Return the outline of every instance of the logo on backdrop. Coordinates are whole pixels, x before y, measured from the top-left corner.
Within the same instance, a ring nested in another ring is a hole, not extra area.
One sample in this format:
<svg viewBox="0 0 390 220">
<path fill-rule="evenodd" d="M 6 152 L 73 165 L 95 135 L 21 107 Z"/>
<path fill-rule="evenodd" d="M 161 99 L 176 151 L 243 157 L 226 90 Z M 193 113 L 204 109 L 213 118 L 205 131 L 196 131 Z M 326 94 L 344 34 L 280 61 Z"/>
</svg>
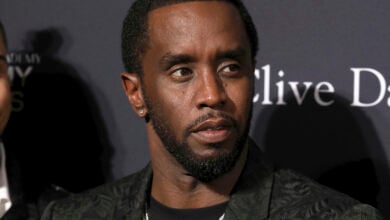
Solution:
<svg viewBox="0 0 390 220">
<path fill-rule="evenodd" d="M 333 104 L 335 100 L 329 99 L 329 94 L 333 94 L 336 92 L 336 88 L 331 82 L 323 81 L 315 83 L 311 81 L 297 82 L 299 81 L 284 81 L 283 78 L 286 74 L 284 70 L 272 71 L 270 65 L 265 65 L 260 69 L 256 69 L 254 74 L 257 82 L 262 82 L 262 91 L 256 93 L 253 99 L 254 103 L 260 103 L 263 105 L 287 105 L 285 98 L 285 91 L 290 90 L 294 99 L 298 105 L 302 105 L 309 92 L 312 92 L 315 102 L 320 106 L 329 106 Z M 353 80 L 351 101 L 350 105 L 354 107 L 372 107 L 384 102 L 390 107 L 390 97 L 386 97 L 386 92 L 390 92 L 390 86 L 388 86 L 385 78 L 382 73 L 375 69 L 363 67 L 352 67 L 348 70 Z M 370 94 L 370 98 L 365 97 L 364 92 L 369 89 L 365 87 L 365 83 L 369 80 L 376 85 L 374 95 Z M 274 101 L 270 100 L 276 95 L 276 100 Z M 275 79 L 271 78 L 277 78 L 277 82 L 274 83 Z M 276 92 L 276 94 L 271 94 L 272 92 Z"/>
<path fill-rule="evenodd" d="M 27 79 L 32 73 L 34 69 L 37 65 L 41 63 L 41 57 L 38 53 L 17 52 L 13 53 L 9 53 L 7 56 L 7 60 L 9 64 L 8 69 L 8 74 L 11 81 L 13 99 L 12 104 L 12 108 L 14 112 L 19 112 L 23 110 L 24 106 L 24 89 L 26 85 Z"/>
</svg>

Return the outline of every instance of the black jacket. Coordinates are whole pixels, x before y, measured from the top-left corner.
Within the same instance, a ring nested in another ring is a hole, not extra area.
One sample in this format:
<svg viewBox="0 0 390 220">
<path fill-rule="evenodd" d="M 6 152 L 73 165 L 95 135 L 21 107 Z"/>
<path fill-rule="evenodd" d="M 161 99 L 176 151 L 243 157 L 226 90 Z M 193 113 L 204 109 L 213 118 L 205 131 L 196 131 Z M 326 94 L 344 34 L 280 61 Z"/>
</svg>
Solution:
<svg viewBox="0 0 390 220">
<path fill-rule="evenodd" d="M 290 170 L 274 170 L 264 159 L 260 150 L 251 142 L 249 146 L 249 150 L 247 162 L 243 172 L 233 191 L 225 212 L 225 220 L 264 219 L 382 219 L 377 210 L 369 205 L 362 204 L 352 198 L 321 185 L 308 178 Z M 150 165 L 139 172 L 113 183 L 102 186 L 79 195 L 72 196 L 67 199 L 51 203 L 45 211 L 42 220 L 77 220 L 94 219 L 115 220 L 119 219 L 138 220 L 143 219 L 147 200 L 150 189 L 152 173 L 152 169 Z"/>
</svg>

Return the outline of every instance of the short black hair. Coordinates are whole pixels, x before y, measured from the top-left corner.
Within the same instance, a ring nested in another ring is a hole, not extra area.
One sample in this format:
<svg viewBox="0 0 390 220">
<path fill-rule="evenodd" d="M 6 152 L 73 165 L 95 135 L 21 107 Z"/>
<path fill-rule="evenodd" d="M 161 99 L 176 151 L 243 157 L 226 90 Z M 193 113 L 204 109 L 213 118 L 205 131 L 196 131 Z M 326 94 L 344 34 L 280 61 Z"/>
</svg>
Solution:
<svg viewBox="0 0 390 220">
<path fill-rule="evenodd" d="M 7 49 L 7 40 L 5 30 L 3 25 L 1 21 L 0 22 L 0 40 L 1 38 L 4 44 L 6 49 Z"/>
<path fill-rule="evenodd" d="M 142 76 L 142 67 L 141 60 L 147 48 L 149 39 L 148 34 L 148 15 L 150 11 L 165 6 L 183 2 L 198 1 L 219 1 L 217 0 L 136 0 L 130 8 L 123 22 L 122 33 L 122 58 L 126 71 L 132 73 L 136 73 Z M 258 50 L 258 41 L 256 28 L 249 13 L 241 0 L 218 0 L 233 4 L 238 11 L 242 19 L 250 42 L 252 59 L 254 60 Z"/>
</svg>

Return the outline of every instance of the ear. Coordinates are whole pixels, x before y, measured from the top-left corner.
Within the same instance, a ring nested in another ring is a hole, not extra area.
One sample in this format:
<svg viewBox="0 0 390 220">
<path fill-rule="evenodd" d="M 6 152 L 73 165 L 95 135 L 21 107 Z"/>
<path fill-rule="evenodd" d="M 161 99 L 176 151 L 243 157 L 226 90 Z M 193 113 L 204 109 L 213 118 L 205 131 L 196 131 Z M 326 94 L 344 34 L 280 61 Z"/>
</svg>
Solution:
<svg viewBox="0 0 390 220">
<path fill-rule="evenodd" d="M 121 79 L 123 88 L 133 109 L 139 117 L 145 117 L 146 115 L 146 111 L 147 111 L 142 93 L 142 87 L 141 80 L 138 74 L 134 73 L 129 73 L 125 72 L 121 74 Z"/>
</svg>

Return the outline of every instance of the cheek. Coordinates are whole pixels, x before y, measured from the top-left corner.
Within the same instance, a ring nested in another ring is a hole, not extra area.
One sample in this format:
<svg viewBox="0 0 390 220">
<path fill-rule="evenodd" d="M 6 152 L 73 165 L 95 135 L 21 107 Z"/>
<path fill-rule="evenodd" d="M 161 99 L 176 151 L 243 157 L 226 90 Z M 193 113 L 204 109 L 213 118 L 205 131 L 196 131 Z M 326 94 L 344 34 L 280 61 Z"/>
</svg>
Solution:
<svg viewBox="0 0 390 220">
<path fill-rule="evenodd" d="M 231 111 L 240 122 L 245 123 L 247 118 L 250 111 L 252 98 L 252 88 L 249 80 L 243 80 L 242 82 L 234 84 L 231 84 L 227 85 L 226 90 L 227 95 L 231 104 Z"/>
<path fill-rule="evenodd" d="M 173 129 L 179 129 L 184 127 L 184 121 L 186 118 L 189 109 L 186 109 L 186 104 L 184 96 L 181 91 L 175 90 L 171 90 L 167 87 L 164 88 L 154 91 L 146 92 L 149 98 L 155 115 L 161 119 L 159 120 L 164 120 L 164 123 Z"/>
</svg>

